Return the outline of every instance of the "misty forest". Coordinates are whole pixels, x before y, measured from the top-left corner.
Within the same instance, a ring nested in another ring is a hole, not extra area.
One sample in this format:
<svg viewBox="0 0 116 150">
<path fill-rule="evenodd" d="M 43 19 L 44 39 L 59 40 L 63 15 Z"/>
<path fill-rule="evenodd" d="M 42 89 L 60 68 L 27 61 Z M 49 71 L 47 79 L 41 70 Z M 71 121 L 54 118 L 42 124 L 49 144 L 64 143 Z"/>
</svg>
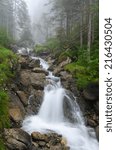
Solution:
<svg viewBox="0 0 116 150">
<path fill-rule="evenodd" d="M 0 0 L 0 150 L 98 150 L 99 144 L 99 1 L 97 0 Z"/>
</svg>

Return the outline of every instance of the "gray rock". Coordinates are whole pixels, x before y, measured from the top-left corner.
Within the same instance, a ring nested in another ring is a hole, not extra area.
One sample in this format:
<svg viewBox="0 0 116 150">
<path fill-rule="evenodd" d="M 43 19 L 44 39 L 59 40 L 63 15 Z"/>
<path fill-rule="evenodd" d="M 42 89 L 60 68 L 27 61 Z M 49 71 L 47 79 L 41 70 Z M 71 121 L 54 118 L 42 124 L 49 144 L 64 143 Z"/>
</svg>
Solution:
<svg viewBox="0 0 116 150">
<path fill-rule="evenodd" d="M 60 135 L 56 134 L 57 133 L 52 133 L 42 134 L 38 132 L 33 132 L 31 135 L 34 142 L 34 146 L 40 148 L 38 149 L 51 150 L 69 150 L 69 148 L 67 146 L 67 140 Z"/>
<path fill-rule="evenodd" d="M 42 73 L 46 75 L 46 77 L 49 73 L 45 70 L 41 68 L 37 67 L 35 68 L 33 68 L 32 72 L 38 73 Z"/>
<path fill-rule="evenodd" d="M 31 71 L 29 70 L 24 70 L 20 72 L 20 81 L 22 85 L 27 87 L 28 86 L 30 85 L 30 75 Z"/>
<path fill-rule="evenodd" d="M 90 83 L 87 87 L 83 92 L 83 95 L 86 100 L 88 100 L 93 101 L 98 100 L 99 96 L 99 87 L 98 83 Z"/>
<path fill-rule="evenodd" d="M 99 127 L 98 125 L 95 129 L 96 133 L 96 136 L 99 142 Z"/>
<path fill-rule="evenodd" d="M 99 115 L 99 100 L 97 101 L 96 102 L 94 105 L 96 111 Z"/>
<path fill-rule="evenodd" d="M 44 85 L 45 79 L 46 78 L 45 74 L 41 73 L 31 73 L 30 76 L 30 80 L 31 84 L 33 87 L 34 88 L 38 90 L 43 90 L 44 89 Z"/>
<path fill-rule="evenodd" d="M 29 68 L 29 57 L 25 56 L 26 57 L 22 56 L 24 57 L 20 56 L 19 55 L 19 60 L 18 61 L 21 66 L 21 69 L 25 69 Z"/>
<path fill-rule="evenodd" d="M 17 93 L 20 99 L 24 106 L 27 106 L 28 104 L 28 99 L 26 94 L 22 91 L 18 91 L 15 93 Z"/>
<path fill-rule="evenodd" d="M 16 94 L 16 93 L 10 91 L 9 94 L 10 99 L 9 108 L 9 114 L 10 118 L 13 122 L 13 126 L 18 126 L 16 125 L 20 126 L 21 123 L 24 118 L 25 114 L 25 109 L 19 98 Z"/>
<path fill-rule="evenodd" d="M 5 144 L 8 149 L 9 150 L 31 150 L 32 144 L 31 136 L 27 133 L 21 129 L 14 128 L 12 129 L 4 129 L 4 132 Z"/>
<path fill-rule="evenodd" d="M 91 126 L 92 127 L 96 127 L 97 125 L 97 123 L 93 120 L 88 118 L 87 121 L 87 125 Z"/>
<path fill-rule="evenodd" d="M 29 63 L 29 68 L 41 67 L 40 66 L 40 60 L 32 59 L 31 59 Z"/>
</svg>

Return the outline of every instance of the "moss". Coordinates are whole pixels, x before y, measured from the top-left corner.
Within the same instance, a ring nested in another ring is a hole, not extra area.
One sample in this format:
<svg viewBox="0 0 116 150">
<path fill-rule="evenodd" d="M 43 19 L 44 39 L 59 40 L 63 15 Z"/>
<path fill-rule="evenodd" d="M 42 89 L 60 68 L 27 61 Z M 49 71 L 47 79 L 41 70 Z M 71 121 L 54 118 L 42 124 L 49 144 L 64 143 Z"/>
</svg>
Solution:
<svg viewBox="0 0 116 150">
<path fill-rule="evenodd" d="M 13 77 L 14 74 L 12 68 L 13 70 L 13 65 L 16 65 L 17 59 L 16 55 L 14 54 L 13 53 L 13 52 L 5 48 L 0 46 L 0 88 L 2 85 L 2 88 L 4 84 L 7 83 L 10 78 Z"/>
<path fill-rule="evenodd" d="M 4 144 L 3 140 L 0 138 L 0 150 L 6 150 Z"/>
<path fill-rule="evenodd" d="M 7 91 L 4 89 L 6 89 L 6 85 L 10 82 L 10 79 L 14 76 L 14 72 L 13 70 L 14 64 L 15 66 L 17 62 L 17 58 L 15 54 L 13 54 L 13 52 L 8 49 L 4 48 L 5 47 L 0 46 L 0 150 L 5 150 L 5 148 L 4 143 L 2 139 L 3 139 L 2 134 L 1 134 L 4 128 L 9 128 L 10 126 L 10 122 L 8 109 L 9 105 L 9 97 Z"/>
<path fill-rule="evenodd" d="M 8 112 L 8 104 L 9 98 L 7 92 L 3 91 L 0 91 L 0 129 L 6 128 L 10 127 L 10 124 Z"/>
<path fill-rule="evenodd" d="M 34 50 L 37 54 L 41 54 L 39 53 L 43 52 L 47 50 L 45 46 L 43 45 L 36 45 L 34 49 Z"/>
<path fill-rule="evenodd" d="M 84 88 L 89 84 L 87 83 L 94 82 L 98 81 L 99 73 L 99 69 L 98 60 L 94 60 L 84 65 L 80 65 L 80 62 L 77 62 L 69 64 L 65 66 L 65 70 L 69 71 L 73 76 L 75 79 L 76 79 L 78 88 L 82 89 L 83 88 Z"/>
</svg>

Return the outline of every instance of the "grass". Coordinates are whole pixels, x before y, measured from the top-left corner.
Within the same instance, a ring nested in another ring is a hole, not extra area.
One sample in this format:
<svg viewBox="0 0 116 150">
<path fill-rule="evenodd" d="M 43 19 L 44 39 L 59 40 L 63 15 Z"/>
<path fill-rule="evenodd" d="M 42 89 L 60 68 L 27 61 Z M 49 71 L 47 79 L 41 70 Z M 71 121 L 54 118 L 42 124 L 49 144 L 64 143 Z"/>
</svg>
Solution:
<svg viewBox="0 0 116 150">
<path fill-rule="evenodd" d="M 82 65 L 78 62 L 75 62 L 67 65 L 65 66 L 65 70 L 69 71 L 73 76 L 76 80 L 77 84 L 77 86 L 80 90 L 81 89 L 85 88 L 88 84 L 88 83 L 93 82 L 98 82 L 99 78 L 98 80 L 99 74 L 99 69 L 98 60 L 94 60 L 90 62 L 85 64 L 86 65 Z"/>
<path fill-rule="evenodd" d="M 0 46 L 0 133 L 3 131 L 4 128 L 9 128 L 10 126 L 10 122 L 8 110 L 9 104 L 9 98 L 8 94 L 6 90 L 7 85 L 10 81 L 10 79 L 14 76 L 15 72 L 14 70 L 13 72 L 13 66 L 16 65 L 17 59 L 16 55 L 11 51 L 10 50 L 5 48 L 2 46 Z M 5 150 L 5 148 L 2 135 L 0 134 L 0 146 L 0 150 Z"/>
</svg>

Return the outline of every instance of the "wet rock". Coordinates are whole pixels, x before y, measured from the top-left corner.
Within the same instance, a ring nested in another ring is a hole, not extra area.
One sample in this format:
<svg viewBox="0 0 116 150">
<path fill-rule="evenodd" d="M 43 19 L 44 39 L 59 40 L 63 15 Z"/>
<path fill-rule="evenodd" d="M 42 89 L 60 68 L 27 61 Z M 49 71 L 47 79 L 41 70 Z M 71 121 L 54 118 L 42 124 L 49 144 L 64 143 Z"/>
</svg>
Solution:
<svg viewBox="0 0 116 150">
<path fill-rule="evenodd" d="M 42 73 L 46 75 L 46 77 L 49 73 L 41 68 L 37 67 L 35 68 L 33 68 L 32 72 L 38 73 Z"/>
<path fill-rule="evenodd" d="M 51 146 L 50 150 L 70 150 L 70 148 L 68 147 L 56 146 Z"/>
<path fill-rule="evenodd" d="M 31 59 L 29 63 L 29 68 L 41 67 L 40 66 L 40 60 L 39 59 L 35 60 L 37 59 Z"/>
<path fill-rule="evenodd" d="M 27 87 L 28 86 L 30 85 L 30 75 L 31 71 L 29 70 L 24 70 L 20 72 L 20 81 L 22 85 Z"/>
<path fill-rule="evenodd" d="M 30 80 L 31 84 L 33 87 L 34 88 L 37 90 L 43 90 L 44 89 L 44 85 L 45 79 L 46 78 L 45 74 L 41 73 L 31 73 L 30 76 Z"/>
<path fill-rule="evenodd" d="M 34 142 L 34 146 L 45 150 L 50 150 L 48 149 L 53 150 L 69 150 L 69 148 L 67 146 L 67 140 L 60 135 L 56 134 L 57 133 L 52 133 L 42 134 L 38 132 L 33 132 L 31 135 Z"/>
<path fill-rule="evenodd" d="M 88 100 L 93 101 L 98 100 L 99 96 L 99 84 L 97 83 L 90 83 L 87 87 L 83 92 L 83 95 L 86 100 Z"/>
<path fill-rule="evenodd" d="M 39 141 L 38 143 L 39 147 L 43 147 L 46 146 L 46 142 L 44 141 Z"/>
<path fill-rule="evenodd" d="M 91 126 L 92 127 L 96 127 L 97 125 L 97 123 L 93 120 L 88 118 L 87 121 L 87 125 Z"/>
<path fill-rule="evenodd" d="M 31 150 L 32 144 L 31 136 L 27 133 L 21 129 L 14 128 L 12 129 L 4 129 L 4 132 L 5 144 L 8 149 L 9 150 Z"/>
<path fill-rule="evenodd" d="M 29 68 L 29 57 L 25 56 L 26 57 L 22 56 L 24 57 L 20 56 L 19 55 L 19 60 L 18 61 L 21 66 L 21 69 L 25 69 Z"/>
<path fill-rule="evenodd" d="M 98 125 L 95 129 L 96 133 L 96 136 L 99 142 L 99 127 Z"/>
<path fill-rule="evenodd" d="M 48 69 L 48 70 L 53 72 L 54 70 L 54 66 L 52 64 Z"/>
<path fill-rule="evenodd" d="M 17 123 L 20 123 L 23 119 L 24 118 L 22 113 L 19 107 L 17 107 L 9 109 L 9 113 L 11 120 L 12 120 Z"/>
<path fill-rule="evenodd" d="M 97 103 L 94 104 L 94 107 L 97 113 L 99 114 L 99 100 L 95 102 Z"/>
<path fill-rule="evenodd" d="M 72 93 L 67 90 L 66 92 L 67 94 L 67 98 L 65 95 L 64 99 L 63 104 L 64 115 L 67 120 L 70 120 L 68 121 L 74 123 L 77 122 L 77 119 L 74 113 L 75 112 L 74 108 L 75 110 L 75 100 Z"/>
<path fill-rule="evenodd" d="M 67 139 L 63 137 L 62 138 L 61 144 L 66 146 L 68 143 L 67 144 Z"/>
<path fill-rule="evenodd" d="M 27 106 L 28 104 L 28 99 L 26 94 L 22 91 L 18 91 L 15 93 L 17 93 L 20 99 L 24 106 Z"/>
<path fill-rule="evenodd" d="M 43 91 L 39 90 L 37 90 L 33 89 L 30 94 L 28 101 L 28 106 L 24 109 L 26 109 L 26 115 L 32 115 L 33 113 L 33 115 L 38 113 L 38 111 L 43 100 Z"/>
<path fill-rule="evenodd" d="M 42 141 L 49 142 L 49 139 L 47 135 L 46 134 L 42 134 L 38 132 L 33 132 L 31 135 L 33 140 L 36 141 Z"/>
<path fill-rule="evenodd" d="M 12 124 L 12 125 L 18 127 L 16 126 L 20 126 L 23 119 L 24 119 L 25 113 L 25 109 L 19 98 L 16 94 L 16 93 L 10 91 L 9 94 L 10 99 L 9 108 L 9 113 L 11 121 L 13 121 Z"/>
</svg>

